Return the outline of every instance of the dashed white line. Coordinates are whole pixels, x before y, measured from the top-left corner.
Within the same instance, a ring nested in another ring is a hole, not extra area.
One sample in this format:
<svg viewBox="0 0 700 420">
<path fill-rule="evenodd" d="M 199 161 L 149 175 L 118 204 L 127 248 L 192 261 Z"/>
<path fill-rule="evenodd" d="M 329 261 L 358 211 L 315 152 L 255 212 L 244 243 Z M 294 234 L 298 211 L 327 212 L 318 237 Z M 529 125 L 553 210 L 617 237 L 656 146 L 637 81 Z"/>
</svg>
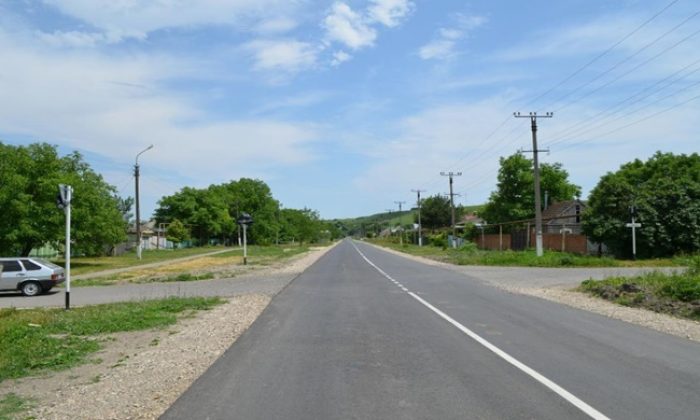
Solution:
<svg viewBox="0 0 700 420">
<path fill-rule="evenodd" d="M 352 245 L 363 259 L 385 277 L 399 286 L 405 292 L 426 307 L 474 340 L 510 364 L 522 371 L 548 388 L 592 418 L 598 420 L 609 420 L 609 418 L 565 389 L 528 366 L 513 357 L 449 316 L 416 294 L 412 292 L 388 274 L 366 257 L 352 241 Z"/>
</svg>

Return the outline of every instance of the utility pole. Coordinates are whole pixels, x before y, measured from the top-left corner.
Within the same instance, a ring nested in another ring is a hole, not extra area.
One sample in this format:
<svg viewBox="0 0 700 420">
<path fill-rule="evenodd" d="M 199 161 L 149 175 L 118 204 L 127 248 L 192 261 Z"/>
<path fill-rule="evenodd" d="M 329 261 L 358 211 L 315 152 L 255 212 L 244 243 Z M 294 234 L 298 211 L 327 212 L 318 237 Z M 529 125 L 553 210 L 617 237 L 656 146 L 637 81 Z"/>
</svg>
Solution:
<svg viewBox="0 0 700 420">
<path fill-rule="evenodd" d="M 530 112 L 529 115 L 521 115 L 518 111 L 513 114 L 517 118 L 530 118 L 532 134 L 533 150 L 523 152 L 532 152 L 534 157 L 534 178 L 535 200 L 535 213 L 536 235 L 536 255 L 540 258 L 543 254 L 542 219 L 541 199 L 540 188 L 539 166 L 537 153 L 550 150 L 539 150 L 537 146 L 537 118 L 551 118 L 554 113 L 548 112 L 544 115 L 540 115 L 538 116 L 536 112 Z"/>
<path fill-rule="evenodd" d="M 398 204 L 399 208 L 399 212 L 403 211 L 402 210 L 402 205 L 407 202 L 403 201 L 394 201 L 395 204 Z"/>
<path fill-rule="evenodd" d="M 417 197 L 418 219 L 418 244 L 420 248 L 422 245 L 422 235 L 421 214 L 421 200 L 420 196 L 421 192 L 425 192 L 425 190 L 416 189 L 412 189 L 411 191 L 417 193 Z"/>
<path fill-rule="evenodd" d="M 450 196 L 451 216 L 452 236 L 452 245 L 455 249 L 457 245 L 456 240 L 455 214 L 454 202 L 453 183 L 453 177 L 457 176 L 461 176 L 463 174 L 460 172 L 455 172 L 449 171 L 451 172 L 441 172 L 440 175 L 449 177 Z"/>
<path fill-rule="evenodd" d="M 135 197 L 136 219 L 136 229 L 137 251 L 137 257 L 140 261 L 142 257 L 141 253 L 142 239 L 141 235 L 140 214 L 139 184 L 140 168 L 138 163 L 138 159 L 140 155 L 153 148 L 155 146 L 151 145 L 136 155 L 134 170 L 135 180 Z"/>
</svg>

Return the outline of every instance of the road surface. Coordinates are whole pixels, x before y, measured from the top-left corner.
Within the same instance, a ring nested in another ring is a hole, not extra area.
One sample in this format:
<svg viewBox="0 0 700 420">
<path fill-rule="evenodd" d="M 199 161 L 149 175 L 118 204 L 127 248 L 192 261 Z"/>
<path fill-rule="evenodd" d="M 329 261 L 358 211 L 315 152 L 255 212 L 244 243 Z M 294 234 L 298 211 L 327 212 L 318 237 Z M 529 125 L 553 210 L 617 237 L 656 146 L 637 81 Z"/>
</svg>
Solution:
<svg viewBox="0 0 700 420">
<path fill-rule="evenodd" d="M 251 328 L 163 414 L 163 419 L 492 419 L 534 418 L 539 419 L 613 418 L 620 419 L 697 419 L 700 407 L 700 344 L 532 297 L 507 293 L 450 270 L 420 263 L 348 239 L 328 253 L 281 291 Z"/>
</svg>

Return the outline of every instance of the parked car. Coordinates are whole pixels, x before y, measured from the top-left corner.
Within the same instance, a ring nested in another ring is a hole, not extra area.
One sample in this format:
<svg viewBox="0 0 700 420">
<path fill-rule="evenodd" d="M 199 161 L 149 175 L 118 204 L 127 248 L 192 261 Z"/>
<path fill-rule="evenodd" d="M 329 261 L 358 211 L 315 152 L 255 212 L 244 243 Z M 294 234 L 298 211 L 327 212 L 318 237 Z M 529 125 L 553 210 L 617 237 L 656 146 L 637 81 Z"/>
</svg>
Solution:
<svg viewBox="0 0 700 420">
<path fill-rule="evenodd" d="M 0 290 L 18 290 L 26 296 L 34 296 L 47 292 L 56 285 L 66 280 L 65 279 L 64 268 L 42 259 L 36 258 L 20 257 L 22 258 L 0 258 Z"/>
</svg>

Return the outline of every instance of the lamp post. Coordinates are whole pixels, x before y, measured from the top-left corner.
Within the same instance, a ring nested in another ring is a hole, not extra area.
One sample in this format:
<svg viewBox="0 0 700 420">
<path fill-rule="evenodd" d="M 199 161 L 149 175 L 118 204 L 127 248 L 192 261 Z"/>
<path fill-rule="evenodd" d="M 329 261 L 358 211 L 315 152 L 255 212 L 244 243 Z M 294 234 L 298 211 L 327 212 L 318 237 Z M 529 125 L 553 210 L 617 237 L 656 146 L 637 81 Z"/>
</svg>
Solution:
<svg viewBox="0 0 700 420">
<path fill-rule="evenodd" d="M 136 155 L 134 168 L 135 182 L 135 195 L 136 217 L 136 229 L 137 251 L 137 258 L 140 260 L 142 257 L 141 252 L 142 240 L 141 236 L 140 213 L 139 186 L 139 182 L 140 168 L 138 162 L 139 156 L 154 147 L 152 144 L 145 149 L 140 152 Z"/>
</svg>

